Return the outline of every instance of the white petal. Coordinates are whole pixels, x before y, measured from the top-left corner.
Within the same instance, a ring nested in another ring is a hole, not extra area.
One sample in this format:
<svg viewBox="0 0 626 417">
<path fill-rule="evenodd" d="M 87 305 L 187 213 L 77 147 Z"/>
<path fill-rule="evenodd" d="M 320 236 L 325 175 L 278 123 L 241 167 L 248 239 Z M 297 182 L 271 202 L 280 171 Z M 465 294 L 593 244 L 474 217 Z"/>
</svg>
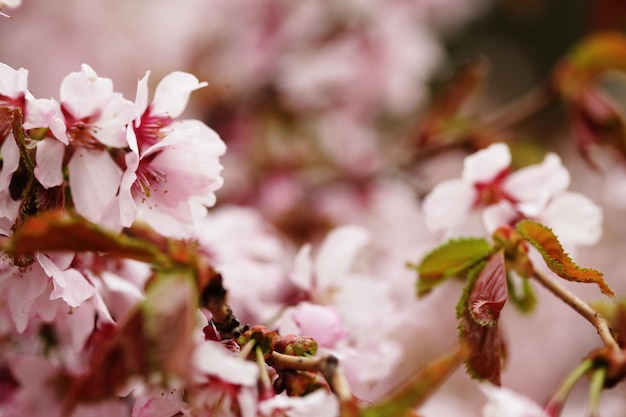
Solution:
<svg viewBox="0 0 626 417">
<path fill-rule="evenodd" d="M 506 388 L 496 387 L 489 384 L 483 384 L 479 386 L 487 398 L 487 403 L 482 410 L 482 417 L 549 417 L 538 404 L 527 398 L 513 391 Z"/>
<path fill-rule="evenodd" d="M 167 75 L 161 80 L 156 89 L 152 105 L 151 113 L 155 115 L 168 115 L 169 117 L 176 118 L 183 112 L 187 105 L 191 92 L 208 85 L 206 82 L 200 83 L 196 77 L 188 73 L 177 71 Z"/>
<path fill-rule="evenodd" d="M 565 191 L 569 185 L 570 177 L 566 168 L 562 165 L 560 157 L 553 153 L 548 153 L 541 164 L 534 165 L 523 168 L 515 172 L 508 177 L 504 184 L 504 189 L 512 196 L 520 202 L 520 208 L 527 216 L 536 216 L 539 212 L 551 198 Z"/>
<path fill-rule="evenodd" d="M 148 82 L 150 71 L 147 71 L 144 76 L 138 82 L 136 96 L 135 100 L 135 104 L 138 116 L 135 122 L 135 127 L 140 127 L 141 117 L 148 107 L 149 103 L 148 102 Z"/>
<path fill-rule="evenodd" d="M 337 228 L 330 232 L 324 241 L 318 252 L 315 264 L 315 272 L 316 286 L 318 290 L 326 289 L 340 284 L 341 280 L 350 270 L 358 253 L 370 239 L 368 232 L 362 227 L 352 225 L 348 225 Z"/>
<path fill-rule="evenodd" d="M 113 93 L 113 84 L 110 79 L 98 77 L 91 67 L 83 63 L 80 72 L 73 72 L 66 76 L 62 82 L 60 89 L 60 97 L 63 104 L 76 119 L 81 119 L 95 114 L 101 110 Z"/>
<path fill-rule="evenodd" d="M 472 186 L 460 179 L 454 179 L 445 181 L 437 185 L 433 189 L 424 199 L 422 207 L 425 218 L 427 228 L 431 231 L 437 231 L 448 230 L 462 223 L 467 217 L 471 211 L 476 197 L 476 193 Z"/>
<path fill-rule="evenodd" d="M 486 148 L 466 157 L 464 161 L 462 176 L 463 180 L 472 183 L 485 182 L 493 179 L 503 170 L 509 167 L 511 162 L 511 156 L 508 146 L 502 143 L 495 143 Z"/>
<path fill-rule="evenodd" d="M 517 217 L 518 213 L 514 206 L 509 201 L 502 201 L 498 203 L 487 207 L 483 211 L 482 216 L 483 224 L 489 236 L 500 226 L 507 225 Z"/>
<path fill-rule="evenodd" d="M 11 98 L 16 98 L 26 93 L 27 88 L 28 71 L 23 68 L 16 70 L 6 64 L 0 63 L 0 95 L 2 95 Z"/>
<path fill-rule="evenodd" d="M 576 245 L 592 245 L 598 242 L 602 235 L 602 231 L 603 214 L 602 209 L 589 199 L 581 194 L 573 192 L 566 192 L 551 201 L 543 212 L 540 219 L 545 222 L 547 226 L 551 227 L 561 242 L 565 245 L 569 244 Z"/>
</svg>

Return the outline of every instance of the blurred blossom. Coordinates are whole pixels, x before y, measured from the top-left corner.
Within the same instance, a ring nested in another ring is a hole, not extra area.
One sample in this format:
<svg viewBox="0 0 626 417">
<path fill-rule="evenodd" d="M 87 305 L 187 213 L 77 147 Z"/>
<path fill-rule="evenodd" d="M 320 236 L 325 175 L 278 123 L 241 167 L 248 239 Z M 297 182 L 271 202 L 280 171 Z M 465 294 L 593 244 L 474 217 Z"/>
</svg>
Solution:
<svg viewBox="0 0 626 417">
<path fill-rule="evenodd" d="M 529 166 L 510 173 L 511 154 L 506 144 L 496 143 L 467 157 L 464 162 L 462 177 L 458 179 L 447 180 L 434 187 L 424 200 L 424 210 L 428 227 L 434 231 L 445 231 L 449 234 L 458 235 L 466 231 L 477 234 L 483 226 L 489 234 L 501 225 L 512 224 L 521 219 L 528 218 L 540 221 L 553 229 L 564 245 L 569 248 L 573 245 L 588 245 L 596 243 L 602 235 L 602 209 L 582 194 L 566 191 L 570 181 L 569 173 L 563 165 L 559 156 L 549 152 L 541 164 Z M 482 227 L 476 215 L 482 215 Z"/>
<path fill-rule="evenodd" d="M 480 387 L 486 396 L 488 401 L 482 411 L 484 417 L 548 417 L 548 414 L 537 404 L 531 400 L 506 388 L 492 386 L 490 385 L 484 385 Z"/>
</svg>

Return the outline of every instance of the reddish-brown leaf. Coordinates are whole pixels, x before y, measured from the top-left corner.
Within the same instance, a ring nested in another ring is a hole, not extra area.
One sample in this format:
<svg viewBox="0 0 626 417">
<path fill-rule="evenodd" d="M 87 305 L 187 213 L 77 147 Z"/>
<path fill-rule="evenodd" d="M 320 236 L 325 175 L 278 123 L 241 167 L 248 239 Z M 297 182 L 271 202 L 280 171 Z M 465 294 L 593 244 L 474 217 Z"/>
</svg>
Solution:
<svg viewBox="0 0 626 417">
<path fill-rule="evenodd" d="M 600 288 L 603 293 L 609 296 L 614 296 L 614 292 L 603 279 L 603 274 L 595 269 L 587 268 L 582 268 L 575 264 L 569 256 L 564 250 L 555 234 L 547 227 L 538 223 L 528 220 L 522 220 L 517 225 L 517 229 L 528 242 L 530 243 L 539 251 L 549 268 L 558 275 L 566 280 L 584 283 L 596 283 Z"/>
</svg>

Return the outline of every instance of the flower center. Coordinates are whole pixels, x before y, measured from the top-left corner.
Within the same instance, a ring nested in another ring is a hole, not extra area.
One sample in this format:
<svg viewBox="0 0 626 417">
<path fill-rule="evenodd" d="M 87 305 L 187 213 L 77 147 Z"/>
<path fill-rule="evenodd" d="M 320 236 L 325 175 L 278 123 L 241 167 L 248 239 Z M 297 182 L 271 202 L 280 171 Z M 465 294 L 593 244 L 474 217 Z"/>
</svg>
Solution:
<svg viewBox="0 0 626 417">
<path fill-rule="evenodd" d="M 62 113 L 64 114 L 67 128 L 67 135 L 72 145 L 83 147 L 89 149 L 104 149 L 104 145 L 96 139 L 95 135 L 99 128 L 92 122 L 99 116 L 97 115 L 88 116 L 81 119 L 77 119 L 63 106 L 61 106 Z"/>
<path fill-rule="evenodd" d="M 149 198 L 153 192 L 159 192 L 166 194 L 168 191 L 166 187 L 167 183 L 167 174 L 161 170 L 157 169 L 150 165 L 150 160 L 154 158 L 151 154 L 149 157 L 141 161 L 136 172 L 137 179 L 133 185 L 133 195 L 142 195 L 141 202 L 145 203 L 147 198 Z"/>
<path fill-rule="evenodd" d="M 162 130 L 172 123 L 173 119 L 170 116 L 150 115 L 150 108 L 142 116 L 140 125 L 134 129 L 139 147 L 143 149 L 156 143 L 163 139 L 166 135 Z"/>
<path fill-rule="evenodd" d="M 505 200 L 515 203 L 515 199 L 506 192 L 503 188 L 503 183 L 510 171 L 507 167 L 501 171 L 492 179 L 488 181 L 475 183 L 474 187 L 476 191 L 476 198 L 473 205 L 475 208 L 488 206 L 499 202 Z"/>
</svg>

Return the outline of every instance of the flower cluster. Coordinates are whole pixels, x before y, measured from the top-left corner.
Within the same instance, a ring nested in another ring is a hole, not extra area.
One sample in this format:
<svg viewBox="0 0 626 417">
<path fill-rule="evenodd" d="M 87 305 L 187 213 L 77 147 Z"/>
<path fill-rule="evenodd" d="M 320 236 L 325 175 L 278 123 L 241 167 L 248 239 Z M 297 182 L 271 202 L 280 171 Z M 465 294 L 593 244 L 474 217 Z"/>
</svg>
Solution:
<svg viewBox="0 0 626 417">
<path fill-rule="evenodd" d="M 192 47 L 181 41 L 176 53 L 187 58 L 186 72 L 153 68 L 138 80 L 134 99 L 128 99 L 120 82 L 99 76 L 88 64 L 62 78 L 57 98 L 36 98 L 28 71 L 0 63 L 0 416 L 245 417 L 347 417 L 467 415 L 489 417 L 559 417 L 564 409 L 587 407 L 591 415 L 621 416 L 626 404 L 622 386 L 603 394 L 626 379 L 626 303 L 623 285 L 597 269 L 577 265 L 578 248 L 621 238 L 617 225 L 604 234 L 603 223 L 612 215 L 582 192 L 577 177 L 588 173 L 546 144 L 525 148 L 510 129 L 561 98 L 584 158 L 600 170 L 605 160 L 590 157 L 594 146 L 606 145 L 615 171 L 623 170 L 625 124 L 617 93 L 610 91 L 623 77 L 612 72 L 626 68 L 626 37 L 615 32 L 590 38 L 559 62 L 547 83 L 495 116 L 479 117 L 461 109 L 487 71 L 483 60 L 471 61 L 440 91 L 421 119 L 416 117 L 427 96 L 426 84 L 445 56 L 437 35 L 470 18 L 479 2 L 464 6 L 457 0 L 412 2 L 379 0 L 335 2 L 272 0 L 197 0 L 184 25 L 171 18 L 150 45 L 194 39 Z M 603 301 L 586 302 L 582 283 L 602 292 Z M 185 118 L 192 92 L 198 100 L 195 119 Z M 171 5 L 166 2 L 151 9 L 157 17 Z M 0 7 L 18 7 L 20 0 L 0 1 Z M 604 184 L 622 190 L 619 176 Z M 164 75 L 150 89 L 152 73 Z M 592 324 L 584 334 L 579 320 Z M 239 24 L 222 24 L 235 15 Z M 531 374 L 540 368 L 541 384 Z M 136 60 L 146 58 L 137 47 Z M 140 0 L 127 9 L 142 8 Z M 588 375 L 590 384 L 577 384 Z"/>
</svg>

